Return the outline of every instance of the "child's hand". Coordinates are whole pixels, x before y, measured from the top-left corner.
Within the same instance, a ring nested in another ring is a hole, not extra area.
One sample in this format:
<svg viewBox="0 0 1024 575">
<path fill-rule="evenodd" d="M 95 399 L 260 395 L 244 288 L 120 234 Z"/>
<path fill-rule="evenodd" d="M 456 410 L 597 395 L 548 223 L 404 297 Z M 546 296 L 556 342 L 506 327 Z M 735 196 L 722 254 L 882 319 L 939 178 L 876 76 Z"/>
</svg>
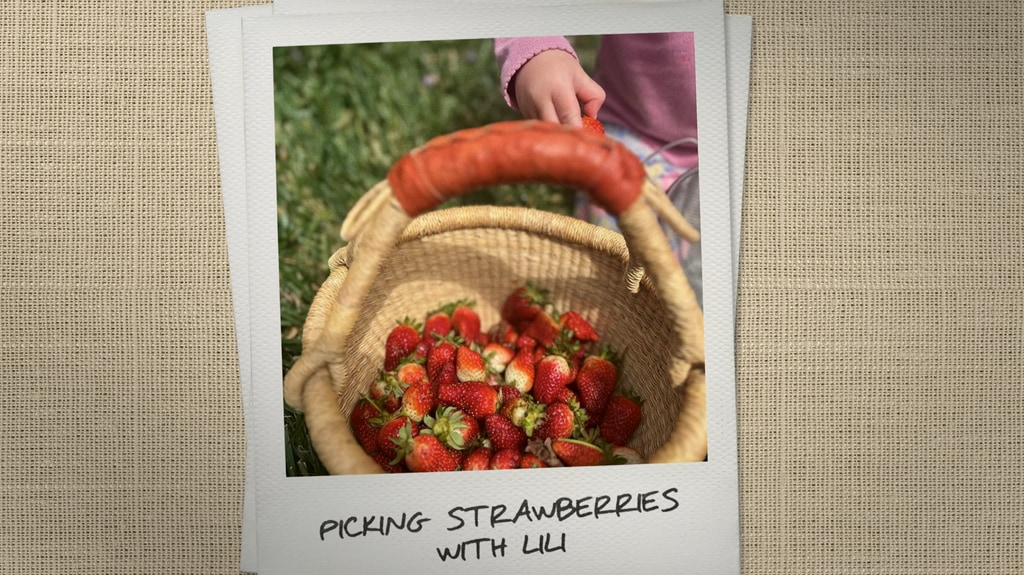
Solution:
<svg viewBox="0 0 1024 575">
<path fill-rule="evenodd" d="M 542 52 L 532 58 L 518 70 L 514 79 L 514 91 L 519 111 L 527 118 L 554 122 L 574 126 L 582 126 L 580 105 L 585 115 L 595 118 L 605 98 L 605 91 L 586 74 L 575 57 L 564 51 L 555 49 Z"/>
</svg>

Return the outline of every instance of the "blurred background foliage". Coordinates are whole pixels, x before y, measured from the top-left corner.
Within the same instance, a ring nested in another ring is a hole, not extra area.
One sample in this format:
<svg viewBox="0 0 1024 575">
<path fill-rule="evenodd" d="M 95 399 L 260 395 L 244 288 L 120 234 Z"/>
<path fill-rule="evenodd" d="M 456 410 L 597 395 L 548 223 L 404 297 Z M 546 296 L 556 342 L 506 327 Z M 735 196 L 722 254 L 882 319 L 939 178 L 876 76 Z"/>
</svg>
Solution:
<svg viewBox="0 0 1024 575">
<path fill-rule="evenodd" d="M 283 368 L 287 371 L 301 351 L 301 331 L 310 304 L 321 283 L 329 275 L 328 258 L 343 244 L 339 236 L 340 224 L 360 196 L 385 177 L 390 166 L 405 153 L 436 136 L 463 129 L 522 117 L 504 102 L 492 39 L 445 41 L 279 47 L 274 52 L 275 120 L 277 162 L 278 230 Z M 522 205 L 561 213 L 571 213 L 572 191 L 538 184 L 487 188 L 446 204 Z M 286 469 L 288 476 L 320 475 L 326 473 L 310 446 L 302 415 L 285 406 L 284 420 L 287 434 Z M 598 37 L 571 38 L 585 68 L 591 70 Z"/>
</svg>

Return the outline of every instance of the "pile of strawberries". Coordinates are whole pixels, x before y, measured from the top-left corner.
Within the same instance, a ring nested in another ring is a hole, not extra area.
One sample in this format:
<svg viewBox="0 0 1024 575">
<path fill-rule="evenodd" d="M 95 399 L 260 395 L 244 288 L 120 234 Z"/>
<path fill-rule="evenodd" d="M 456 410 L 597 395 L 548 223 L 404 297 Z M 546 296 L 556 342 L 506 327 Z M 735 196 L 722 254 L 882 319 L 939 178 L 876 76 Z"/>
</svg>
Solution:
<svg viewBox="0 0 1024 575">
<path fill-rule="evenodd" d="M 454 301 L 428 313 L 423 324 L 408 318 L 399 321 L 387 338 L 383 370 L 358 401 L 350 417 L 351 428 L 363 449 L 388 472 L 415 472 L 602 465 L 643 462 L 639 452 L 625 446 L 641 422 L 641 399 L 618 389 L 618 357 L 606 346 L 599 346 L 597 332 L 577 311 L 556 313 L 546 291 L 528 283 L 509 295 L 501 308 L 501 322 L 488 332 L 481 331 L 481 321 L 471 301 Z"/>
</svg>

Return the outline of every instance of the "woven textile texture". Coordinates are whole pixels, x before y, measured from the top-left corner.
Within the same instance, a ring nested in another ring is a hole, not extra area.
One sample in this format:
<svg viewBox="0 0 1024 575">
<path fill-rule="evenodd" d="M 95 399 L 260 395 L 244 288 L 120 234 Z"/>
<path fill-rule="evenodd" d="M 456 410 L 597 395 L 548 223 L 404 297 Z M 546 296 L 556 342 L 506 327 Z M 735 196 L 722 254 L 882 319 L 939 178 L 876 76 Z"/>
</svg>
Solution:
<svg viewBox="0 0 1024 575">
<path fill-rule="evenodd" d="M 1024 392 L 1019 371 L 1024 361 L 1024 202 L 1024 3 L 1017 1 L 841 2 L 727 1 L 728 12 L 754 16 L 754 43 L 737 324 L 737 387 L 744 574 L 830 573 L 987 574 L 1024 572 Z M 0 15 L 0 110 L 0 244 L 0 398 L 0 573 L 235 573 L 238 566 L 245 447 L 203 12 L 242 3 L 191 0 L 129 3 L 82 0 L 72 3 L 9 1 Z"/>
</svg>

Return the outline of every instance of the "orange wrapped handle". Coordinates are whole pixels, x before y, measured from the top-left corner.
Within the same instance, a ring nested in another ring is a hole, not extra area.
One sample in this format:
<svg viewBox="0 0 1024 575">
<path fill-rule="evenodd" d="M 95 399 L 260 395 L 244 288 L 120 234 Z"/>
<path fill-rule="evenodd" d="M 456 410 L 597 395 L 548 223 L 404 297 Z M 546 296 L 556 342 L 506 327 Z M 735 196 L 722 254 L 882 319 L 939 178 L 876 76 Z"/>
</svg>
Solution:
<svg viewBox="0 0 1024 575">
<path fill-rule="evenodd" d="M 456 132 L 435 138 L 399 159 L 388 173 L 387 179 L 398 202 L 409 216 L 414 217 L 432 210 L 447 200 L 481 188 L 501 184 L 541 182 L 587 190 L 593 201 L 615 216 L 622 213 L 639 198 L 646 173 L 640 160 L 619 142 L 581 128 L 572 128 L 549 122 L 521 120 L 497 123 Z"/>
</svg>

